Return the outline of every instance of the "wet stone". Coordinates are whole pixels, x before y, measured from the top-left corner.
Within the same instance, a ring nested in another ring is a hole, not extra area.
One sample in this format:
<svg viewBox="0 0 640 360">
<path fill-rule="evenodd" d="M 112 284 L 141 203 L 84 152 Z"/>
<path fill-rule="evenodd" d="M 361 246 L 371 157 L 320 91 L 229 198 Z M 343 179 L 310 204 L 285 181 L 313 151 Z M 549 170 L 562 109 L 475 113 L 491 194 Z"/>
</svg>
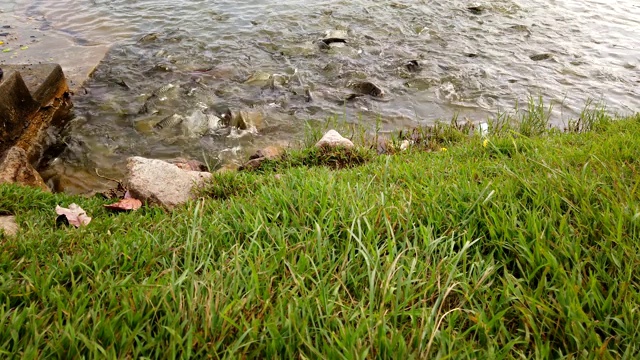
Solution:
<svg viewBox="0 0 640 360">
<path fill-rule="evenodd" d="M 379 86 L 372 82 L 366 81 L 361 82 L 354 82 L 348 85 L 350 88 L 356 91 L 361 94 L 369 95 L 375 97 L 384 97 L 385 93 L 383 89 Z"/>
<path fill-rule="evenodd" d="M 536 61 L 542 61 L 550 59 L 552 56 L 551 54 L 547 53 L 541 53 L 543 54 L 539 54 L 531 55 L 530 58 L 531 60 Z"/>
</svg>

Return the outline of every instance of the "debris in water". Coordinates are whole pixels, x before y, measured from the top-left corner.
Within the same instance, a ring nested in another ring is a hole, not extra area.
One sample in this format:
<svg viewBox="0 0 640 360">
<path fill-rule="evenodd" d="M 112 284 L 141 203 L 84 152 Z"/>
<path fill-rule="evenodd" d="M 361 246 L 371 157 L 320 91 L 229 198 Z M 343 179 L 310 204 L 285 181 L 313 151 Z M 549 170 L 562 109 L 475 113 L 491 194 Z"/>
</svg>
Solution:
<svg viewBox="0 0 640 360">
<path fill-rule="evenodd" d="M 406 63 L 405 64 L 406 69 L 411 72 L 419 72 L 422 68 L 421 64 L 417 61 L 419 60 L 411 60 Z"/>
<path fill-rule="evenodd" d="M 531 60 L 536 61 L 541 61 L 550 59 L 552 56 L 551 54 L 547 53 L 541 53 L 543 54 L 539 54 L 531 55 L 530 58 Z"/>
</svg>

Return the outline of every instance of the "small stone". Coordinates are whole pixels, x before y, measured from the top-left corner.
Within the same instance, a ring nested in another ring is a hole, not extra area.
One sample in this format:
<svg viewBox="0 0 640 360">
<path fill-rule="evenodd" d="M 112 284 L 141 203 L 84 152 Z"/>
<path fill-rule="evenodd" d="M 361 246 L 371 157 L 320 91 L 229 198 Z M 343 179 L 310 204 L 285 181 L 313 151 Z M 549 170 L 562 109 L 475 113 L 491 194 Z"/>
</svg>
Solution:
<svg viewBox="0 0 640 360">
<path fill-rule="evenodd" d="M 321 147 L 328 147 L 332 148 L 339 147 L 352 148 L 355 146 L 351 140 L 347 139 L 342 136 L 336 131 L 332 129 L 325 133 L 323 137 L 317 142 L 315 146 L 320 148 Z"/>
<path fill-rule="evenodd" d="M 411 144 L 411 142 L 410 141 L 405 139 L 401 142 L 399 147 L 401 151 L 405 151 L 408 150 Z"/>
<path fill-rule="evenodd" d="M 19 227 L 15 219 L 15 216 L 0 216 L 0 232 L 4 232 L 5 235 L 11 237 L 16 236 L 19 230 Z"/>
</svg>

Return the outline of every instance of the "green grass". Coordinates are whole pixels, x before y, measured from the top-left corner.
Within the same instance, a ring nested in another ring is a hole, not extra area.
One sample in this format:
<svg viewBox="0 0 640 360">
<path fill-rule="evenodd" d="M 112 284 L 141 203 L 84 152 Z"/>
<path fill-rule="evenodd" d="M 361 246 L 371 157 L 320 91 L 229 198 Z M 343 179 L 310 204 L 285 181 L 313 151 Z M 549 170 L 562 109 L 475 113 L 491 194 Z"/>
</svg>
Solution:
<svg viewBox="0 0 640 360">
<path fill-rule="evenodd" d="M 0 357 L 5 358 L 312 358 L 316 359 L 409 358 L 478 359 L 527 358 L 638 358 L 640 354 L 640 115 L 615 121 L 602 114 L 591 114 L 566 133 L 547 129 L 546 122 L 514 123 L 506 115 L 485 144 L 481 137 L 464 135 L 468 128 L 451 126 L 420 129 L 415 149 L 390 156 L 374 156 L 365 150 L 349 154 L 332 153 L 321 159 L 312 149 L 293 152 L 280 163 L 269 163 L 257 172 L 217 175 L 202 199 L 170 213 L 146 207 L 134 213 L 112 214 L 102 208 L 105 200 L 46 194 L 36 190 L 0 185 L 0 213 L 16 214 L 23 232 L 14 238 L 0 238 Z M 78 202 L 94 219 L 86 229 L 56 228 L 54 207 Z M 359 166 L 334 170 L 343 159 L 358 159 Z"/>
</svg>

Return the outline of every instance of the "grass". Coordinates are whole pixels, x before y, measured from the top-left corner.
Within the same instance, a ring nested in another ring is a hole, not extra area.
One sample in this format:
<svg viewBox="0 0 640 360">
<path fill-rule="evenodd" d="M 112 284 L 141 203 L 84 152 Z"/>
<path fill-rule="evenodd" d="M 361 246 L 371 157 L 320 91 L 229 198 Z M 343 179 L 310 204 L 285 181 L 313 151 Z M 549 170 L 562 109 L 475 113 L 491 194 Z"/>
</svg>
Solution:
<svg viewBox="0 0 640 360">
<path fill-rule="evenodd" d="M 390 359 L 633 358 L 640 356 L 640 162 L 640 115 L 614 121 L 602 113 L 590 112 L 567 133 L 551 130 L 541 121 L 505 114 L 500 124 L 492 123 L 488 140 L 470 135 L 467 124 L 419 129 L 411 151 L 375 157 L 371 152 L 317 154 L 308 149 L 290 153 L 283 162 L 269 163 L 258 171 L 217 175 L 200 199 L 170 213 L 150 207 L 134 213 L 112 214 L 103 209 L 104 200 L 80 198 L 5 185 L 0 185 L 0 213 L 16 214 L 22 230 L 16 238 L 0 238 L 0 355 L 4 358 L 253 358 Z M 79 229 L 55 227 L 54 207 L 78 202 L 94 218 L 89 227 Z M 360 161 L 355 167 L 333 166 L 350 157 Z"/>
</svg>

